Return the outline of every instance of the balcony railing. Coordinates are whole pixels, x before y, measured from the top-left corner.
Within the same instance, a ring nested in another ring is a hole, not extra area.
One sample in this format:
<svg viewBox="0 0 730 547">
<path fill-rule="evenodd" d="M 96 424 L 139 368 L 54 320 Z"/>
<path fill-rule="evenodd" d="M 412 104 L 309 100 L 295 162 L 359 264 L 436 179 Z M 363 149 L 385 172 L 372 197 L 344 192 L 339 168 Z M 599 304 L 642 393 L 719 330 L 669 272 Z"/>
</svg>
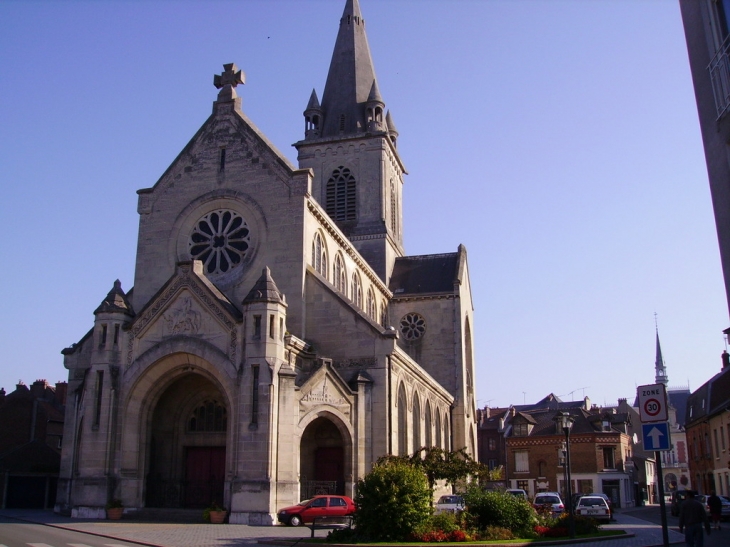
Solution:
<svg viewBox="0 0 730 547">
<path fill-rule="evenodd" d="M 711 77 L 713 93 L 716 107 L 716 112 L 718 120 L 726 114 L 730 105 L 730 36 L 728 36 L 707 67 Z"/>
</svg>

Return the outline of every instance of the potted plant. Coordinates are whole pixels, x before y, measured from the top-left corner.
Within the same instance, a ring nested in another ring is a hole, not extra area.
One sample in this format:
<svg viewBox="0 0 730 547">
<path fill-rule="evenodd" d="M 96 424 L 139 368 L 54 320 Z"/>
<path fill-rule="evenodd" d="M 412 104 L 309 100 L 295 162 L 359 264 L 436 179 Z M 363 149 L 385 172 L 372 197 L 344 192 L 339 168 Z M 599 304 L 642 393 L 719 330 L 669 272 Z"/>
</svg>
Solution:
<svg viewBox="0 0 730 547">
<path fill-rule="evenodd" d="M 227 510 L 223 507 L 217 504 L 217 502 L 213 501 L 210 506 L 209 506 L 204 510 L 203 517 L 204 520 L 213 524 L 219 524 L 223 523 L 225 519 L 227 514 Z"/>
<path fill-rule="evenodd" d="M 122 516 L 124 509 L 123 505 L 120 499 L 114 498 L 109 501 L 106 505 L 106 509 L 107 519 L 112 520 L 120 520 Z"/>
</svg>

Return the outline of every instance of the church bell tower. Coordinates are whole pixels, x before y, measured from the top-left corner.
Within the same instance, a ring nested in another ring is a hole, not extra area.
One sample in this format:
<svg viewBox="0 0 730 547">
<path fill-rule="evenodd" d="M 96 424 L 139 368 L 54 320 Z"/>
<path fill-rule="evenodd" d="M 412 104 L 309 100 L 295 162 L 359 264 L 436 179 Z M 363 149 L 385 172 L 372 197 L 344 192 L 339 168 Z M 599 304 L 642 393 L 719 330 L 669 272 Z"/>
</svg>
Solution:
<svg viewBox="0 0 730 547">
<path fill-rule="evenodd" d="M 396 148 L 397 132 L 390 112 L 386 111 L 378 86 L 358 0 L 347 0 L 340 24 L 321 104 L 314 90 L 305 109 L 305 138 L 293 145 L 298 149 L 299 168 L 312 168 L 315 174 L 312 187 L 313 196 L 387 285 L 396 258 L 403 256 L 402 205 L 403 176 L 406 172 Z"/>
</svg>

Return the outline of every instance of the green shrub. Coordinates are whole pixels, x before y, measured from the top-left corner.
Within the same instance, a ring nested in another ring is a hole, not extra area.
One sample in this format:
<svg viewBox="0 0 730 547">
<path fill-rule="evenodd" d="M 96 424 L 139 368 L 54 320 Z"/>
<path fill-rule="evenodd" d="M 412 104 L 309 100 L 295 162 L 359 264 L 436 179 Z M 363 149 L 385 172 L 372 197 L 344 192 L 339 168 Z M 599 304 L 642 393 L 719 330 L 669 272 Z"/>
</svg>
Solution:
<svg viewBox="0 0 730 547">
<path fill-rule="evenodd" d="M 513 533 L 510 529 L 496 526 L 487 526 L 484 530 L 480 535 L 480 540 L 486 541 L 507 540 L 516 539 Z"/>
<path fill-rule="evenodd" d="M 448 512 L 435 515 L 432 518 L 430 524 L 432 528 L 440 530 L 446 533 L 450 533 L 461 528 L 459 521 L 455 513 Z"/>
<path fill-rule="evenodd" d="M 357 510 L 354 516 L 354 521 L 358 537 L 374 541 L 403 541 L 415 530 L 429 521 L 431 510 L 432 494 L 425 476 L 421 471 L 410 465 L 400 462 L 388 462 L 374 467 L 372 471 L 358 482 L 357 493 L 355 499 Z"/>
<path fill-rule="evenodd" d="M 536 522 L 535 512 L 529 503 L 524 499 L 499 491 L 486 491 L 475 485 L 469 487 L 464 497 L 468 513 L 476 520 L 475 524 L 478 528 L 483 530 L 490 526 L 505 528 L 518 535 L 531 529 Z"/>
</svg>

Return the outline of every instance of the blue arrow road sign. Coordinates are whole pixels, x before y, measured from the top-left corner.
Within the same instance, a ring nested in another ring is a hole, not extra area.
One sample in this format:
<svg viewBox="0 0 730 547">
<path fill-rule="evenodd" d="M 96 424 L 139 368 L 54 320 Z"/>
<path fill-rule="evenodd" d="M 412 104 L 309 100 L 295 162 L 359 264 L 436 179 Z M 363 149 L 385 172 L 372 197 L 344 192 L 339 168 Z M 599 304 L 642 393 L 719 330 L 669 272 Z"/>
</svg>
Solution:
<svg viewBox="0 0 730 547">
<path fill-rule="evenodd" d="M 670 441 L 669 424 L 666 422 L 660 422 L 658 423 L 642 424 L 642 430 L 644 450 L 659 451 L 667 451 L 671 449 L 670 447 L 671 443 Z"/>
</svg>

